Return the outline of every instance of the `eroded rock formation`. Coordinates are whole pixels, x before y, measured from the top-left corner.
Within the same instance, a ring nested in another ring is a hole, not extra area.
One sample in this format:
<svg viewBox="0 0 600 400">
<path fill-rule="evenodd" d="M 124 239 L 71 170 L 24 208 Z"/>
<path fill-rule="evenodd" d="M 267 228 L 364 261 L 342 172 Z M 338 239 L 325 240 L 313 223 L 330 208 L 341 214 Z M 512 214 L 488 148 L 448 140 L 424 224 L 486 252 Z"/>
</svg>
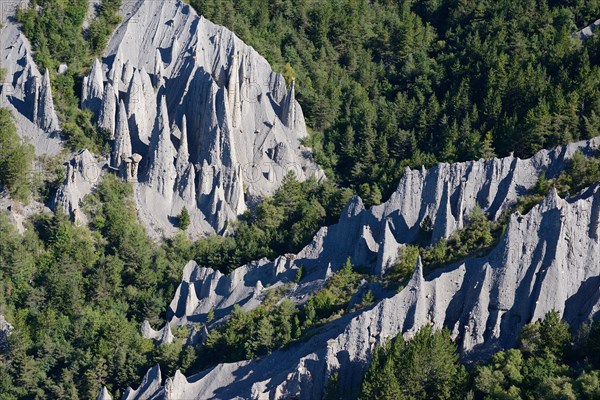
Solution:
<svg viewBox="0 0 600 400">
<path fill-rule="evenodd" d="M 466 261 L 424 276 L 419 263 L 410 282 L 402 292 L 377 304 L 374 308 L 344 317 L 329 324 L 323 333 L 302 344 L 257 360 L 221 365 L 188 379 L 178 373 L 161 387 L 157 379 L 151 386 L 159 399 L 186 396 L 202 398 L 319 398 L 330 374 L 335 370 L 350 399 L 358 393 L 353 382 L 358 382 L 375 344 L 401 333 L 408 337 L 425 324 L 433 324 L 436 328 L 449 327 L 465 359 L 472 359 L 515 344 L 520 328 L 554 308 L 574 327 L 600 311 L 600 262 L 596 256 L 600 250 L 600 187 L 594 186 L 576 197 L 563 200 L 554 192 L 525 216 L 514 213 L 499 244 L 487 257 Z M 512 157 L 455 164 L 441 164 L 429 170 L 406 171 L 396 191 L 386 203 L 366 210 L 357 196 L 349 202 L 338 224 L 320 230 L 312 242 L 298 254 L 280 257 L 274 262 L 262 260 L 240 267 L 228 275 L 189 262 L 184 269 L 183 279 L 168 310 L 169 326 L 206 321 L 206 314 L 213 309 L 217 318 L 226 315 L 235 303 L 248 310 L 261 303 L 263 286 L 275 287 L 292 281 L 300 264 L 307 269 L 308 275 L 299 285 L 292 285 L 289 297 L 298 304 L 318 288 L 333 271 L 338 269 L 349 256 L 355 265 L 370 266 L 375 274 L 383 272 L 395 258 L 399 246 L 417 240 L 421 222 L 429 216 L 433 225 L 433 241 L 446 236 L 465 225 L 465 216 L 477 205 L 493 218 L 497 218 L 535 185 L 541 171 L 549 177 L 556 176 L 567 167 L 573 152 L 591 153 L 598 150 L 600 138 L 541 152 L 526 161 Z M 147 399 L 147 392 L 139 389 L 131 399 Z"/>
<path fill-rule="evenodd" d="M 87 222 L 87 218 L 81 207 L 81 202 L 85 196 L 89 194 L 100 182 L 103 171 L 104 163 L 98 160 L 87 150 L 82 150 L 73 157 L 70 161 L 66 163 L 66 177 L 64 182 L 59 188 L 52 203 L 53 210 L 60 210 L 66 213 L 76 223 L 81 224 Z"/>
<path fill-rule="evenodd" d="M 494 220 L 516 203 L 519 197 L 535 186 L 542 171 L 549 177 L 555 177 L 568 166 L 570 158 L 577 150 L 590 155 L 600 147 L 600 137 L 589 141 L 578 142 L 551 150 L 543 150 L 530 159 L 523 160 L 511 157 L 452 164 L 441 164 L 428 170 L 407 170 L 389 200 L 366 211 L 360 197 L 352 198 L 341 215 L 338 224 L 320 229 L 310 243 L 296 255 L 281 256 L 274 261 L 264 259 L 241 266 L 227 276 L 208 268 L 201 268 L 191 261 L 184 269 L 183 278 L 167 313 L 170 323 L 180 325 L 189 322 L 203 322 L 210 309 L 220 316 L 237 303 L 247 310 L 260 303 L 260 294 L 264 286 L 274 287 L 292 281 L 299 266 L 303 265 L 312 281 L 325 280 L 332 271 L 337 271 L 349 257 L 353 264 L 370 267 L 373 274 L 382 274 L 393 265 L 400 246 L 421 240 L 421 225 L 427 217 L 433 222 L 432 242 L 448 236 L 464 226 L 471 210 L 478 206 Z M 297 303 L 308 288 L 300 284 L 290 295 Z"/>
<path fill-rule="evenodd" d="M 350 399 L 358 394 L 360 380 L 375 345 L 399 334 L 408 338 L 422 326 L 429 323 L 436 328 L 449 327 L 465 358 L 479 357 L 489 352 L 515 345 L 520 328 L 527 323 L 543 317 L 549 310 L 556 309 L 574 328 L 600 311 L 600 240 L 600 186 L 596 185 L 574 198 L 565 201 L 554 192 L 526 215 L 513 214 L 498 246 L 487 257 L 467 260 L 424 276 L 420 261 L 411 280 L 400 293 L 377 304 L 371 309 L 346 316 L 329 324 L 326 329 L 306 342 L 255 360 L 220 365 L 189 378 L 177 373 L 162 385 L 160 373 L 155 368 L 149 371 L 138 391 L 129 391 L 127 399 L 222 398 L 232 399 L 289 398 L 310 399 L 322 397 L 329 375 L 338 372 L 339 385 Z"/>
<path fill-rule="evenodd" d="M 0 355 L 8 350 L 8 339 L 12 332 L 14 328 L 11 324 L 7 322 L 3 315 L 0 315 Z"/>
<path fill-rule="evenodd" d="M 15 119 L 15 125 L 20 136 L 34 146 L 37 155 L 58 153 L 62 147 L 59 136 L 56 132 L 61 128 L 54 107 L 50 82 L 50 76 L 47 70 L 42 74 L 33 60 L 31 47 L 30 43 L 21 31 L 13 18 L 18 6 L 17 2 L 2 3 L 0 38 L 1 54 L 0 67 L 5 69 L 4 78 L 0 85 L 0 107 L 8 108 Z"/>
<path fill-rule="evenodd" d="M 144 157 L 137 177 L 136 196 L 142 221 L 157 235 L 169 235 L 175 232 L 174 220 L 185 206 L 191 214 L 191 225 L 188 230 L 196 234 L 225 231 L 228 223 L 246 210 L 248 201 L 273 193 L 287 172 L 294 171 L 299 179 L 323 175 L 312 159 L 310 151 L 301 145 L 300 139 L 307 136 L 302 110 L 295 99 L 295 82 L 287 91 L 284 78 L 273 71 L 265 59 L 241 41 L 231 32 L 200 17 L 185 3 L 174 0 L 160 2 L 144 1 L 133 4 L 127 17 L 114 33 L 103 61 L 96 61 L 84 82 L 82 105 L 94 112 L 99 123 L 115 140 L 111 165 L 117 169 L 122 152 L 129 152 L 129 147 L 120 145 L 127 120 L 132 152 Z M 121 102 L 125 105 L 126 117 L 122 116 Z"/>
</svg>

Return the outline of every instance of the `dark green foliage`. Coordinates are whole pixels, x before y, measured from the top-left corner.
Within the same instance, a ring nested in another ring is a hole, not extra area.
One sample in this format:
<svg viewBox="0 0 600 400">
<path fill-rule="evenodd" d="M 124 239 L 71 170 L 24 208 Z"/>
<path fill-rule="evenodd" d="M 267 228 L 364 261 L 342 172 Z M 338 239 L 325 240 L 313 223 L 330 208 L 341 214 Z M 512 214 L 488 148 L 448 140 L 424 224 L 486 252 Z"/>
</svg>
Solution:
<svg viewBox="0 0 600 400">
<path fill-rule="evenodd" d="M 542 321 L 537 321 L 528 325 L 522 330 L 520 340 L 521 344 L 521 348 L 524 353 L 538 355 L 547 353 L 559 358 L 564 356 L 564 351 L 570 343 L 572 339 L 567 323 L 561 320 L 560 315 L 554 310 L 547 314 Z"/>
<path fill-rule="evenodd" d="M 190 224 L 190 218 L 189 213 L 186 207 L 183 207 L 182 211 L 178 217 L 178 224 L 180 230 L 186 231 Z"/>
<path fill-rule="evenodd" d="M 267 354 L 276 349 L 283 347 L 295 339 L 298 329 L 296 316 L 299 311 L 290 300 L 284 299 L 276 304 L 264 304 L 246 313 L 236 304 L 233 309 L 228 320 L 222 328 L 213 330 L 209 333 L 206 343 L 200 350 L 199 360 L 205 365 L 215 364 L 221 362 L 233 362 L 248 359 Z"/>
<path fill-rule="evenodd" d="M 311 179 L 299 183 L 291 172 L 283 181 L 282 185 L 273 195 L 258 206 L 254 212 L 247 212 L 233 228 L 234 232 L 231 237 L 211 236 L 191 244 L 183 237 L 178 237 L 168 242 L 183 264 L 192 258 L 201 266 L 217 269 L 223 272 L 229 272 L 247 262 L 265 257 L 272 259 L 285 253 L 296 253 L 306 246 L 320 227 L 335 223 L 352 194 L 351 190 L 338 188 L 330 181 L 321 182 Z"/>
<path fill-rule="evenodd" d="M 122 2 L 122 0 L 103 0 L 100 4 L 97 11 L 97 16 L 90 24 L 88 31 L 88 41 L 92 55 L 100 55 L 108 43 L 108 40 L 114 29 L 121 21 L 121 17 L 118 12 Z"/>
<path fill-rule="evenodd" d="M 533 191 L 529 194 L 520 198 L 517 205 L 517 209 L 521 214 L 525 214 L 548 195 L 552 189 L 556 189 L 557 193 L 562 197 L 566 197 L 573 195 L 595 183 L 600 181 L 600 158 L 597 156 L 586 157 L 579 151 L 573 154 L 570 165 L 555 178 L 551 179 L 547 178 L 544 172 L 540 174 L 536 186 Z"/>
<path fill-rule="evenodd" d="M 334 275 L 328 283 L 325 288 L 312 295 L 305 305 L 302 319 L 303 327 L 307 328 L 317 323 L 322 323 L 332 318 L 336 318 L 344 313 L 352 297 L 357 291 L 362 276 L 354 271 L 349 259 L 348 259 L 340 271 Z"/>
<path fill-rule="evenodd" d="M 444 0 L 423 2 L 378 0 L 301 1 L 283 0 L 189 0 L 198 12 L 214 22 L 225 25 L 254 47 L 289 79 L 297 77 L 297 95 L 312 133 L 308 142 L 316 151 L 317 161 L 344 184 L 352 187 L 365 198 L 367 204 L 378 202 L 392 191 L 405 166 L 419 167 L 441 161 L 447 162 L 506 155 L 513 150 L 520 157 L 532 155 L 535 151 L 569 141 L 598 135 L 600 108 L 597 92 L 599 83 L 600 40 L 596 37 L 583 42 L 570 34 L 592 22 L 600 15 L 598 0 L 569 2 L 507 0 L 503 2 L 489 0 L 463 1 Z"/>
<path fill-rule="evenodd" d="M 412 245 L 401 246 L 398 251 L 398 255 L 390 271 L 386 274 L 384 278 L 387 284 L 399 284 L 408 280 L 412 275 L 415 269 L 420 251 L 420 246 Z"/>
<path fill-rule="evenodd" d="M 297 284 L 299 282 L 305 277 L 306 273 L 306 270 L 304 266 L 302 265 L 299 267 L 294 280 Z"/>
<path fill-rule="evenodd" d="M 110 35 L 120 20 L 118 11 L 122 0 L 103 0 L 99 7 L 98 16 L 91 22 L 88 32 L 84 32 L 83 23 L 90 3 L 86 0 L 34 0 L 26 10 L 19 11 L 17 16 L 24 32 L 33 44 L 35 61 L 41 69 L 46 68 L 50 71 L 54 102 L 61 123 L 64 136 L 72 149 L 87 148 L 96 152 L 106 151 L 106 139 L 99 129 L 92 124 L 92 113 L 88 110 L 79 109 L 80 100 L 78 96 L 83 76 L 87 74 L 93 58 L 102 52 Z M 58 66 L 62 63 L 68 64 L 68 71 L 61 75 L 57 73 Z"/>
<path fill-rule="evenodd" d="M 343 389 L 339 383 L 339 377 L 337 372 L 334 372 L 329 378 L 327 382 L 327 386 L 326 386 L 324 395 L 322 400 L 344 400 L 345 398 L 343 393 Z"/>
<path fill-rule="evenodd" d="M 222 362 L 232 362 L 261 356 L 283 347 L 306 334 L 310 328 L 341 316 L 346 310 L 352 297 L 356 294 L 360 281 L 364 277 L 354 271 L 349 261 L 334 275 L 323 289 L 313 294 L 301 310 L 285 297 L 290 288 L 285 286 L 269 290 L 261 305 L 246 313 L 236 304 L 224 325 L 210 331 L 205 344 L 199 351 L 197 368 L 204 367 Z M 374 299 L 371 293 L 358 307 L 365 307 L 371 304 Z"/>
<path fill-rule="evenodd" d="M 431 326 L 423 326 L 410 341 L 406 342 L 400 336 L 375 351 L 372 362 L 366 372 L 361 391 L 360 399 L 446 399 L 459 398 L 466 382 L 466 373 L 458 361 L 456 346 L 451 339 L 449 331 L 445 329 L 441 331 L 433 330 Z"/>
<path fill-rule="evenodd" d="M 37 216 L 21 237 L 4 216 L 0 214 L 0 310 L 16 328 L 10 339 L 9 353 L 0 357 L 0 397 L 21 399 L 38 398 L 74 399 L 79 398 L 96 398 L 102 384 L 118 397 L 128 385 L 135 384 L 151 365 L 158 362 L 170 373 L 194 364 L 195 353 L 182 345 L 186 332 L 176 332 L 177 340 L 168 346 L 157 349 L 151 340 L 142 339 L 139 331 L 141 322 L 146 318 L 156 325 L 164 323 L 162 313 L 180 279 L 181 263 L 170 261 L 166 252 L 151 241 L 137 220 L 131 187 L 108 174 L 86 205 L 91 217 L 93 229 L 72 225 L 65 215 Z"/>
<path fill-rule="evenodd" d="M 489 363 L 477 367 L 472 371 L 474 377 L 473 382 L 475 394 L 484 398 L 524 398 L 569 399 L 592 398 L 589 394 L 597 391 L 598 385 L 593 381 L 598 375 L 598 371 L 580 370 L 583 364 L 575 362 L 573 368 L 567 365 L 568 360 L 573 361 L 571 355 L 565 351 L 572 349 L 571 338 L 567 324 L 560 320 L 559 314 L 555 311 L 550 311 L 542 321 L 537 321 L 524 327 L 521 333 L 521 347 L 517 349 L 512 349 L 495 354 Z M 582 379 L 589 372 L 589 378 Z"/>
<path fill-rule="evenodd" d="M 453 233 L 447 240 L 443 239 L 432 246 L 427 247 L 421 251 L 422 260 L 426 270 L 430 270 L 441 266 L 450 264 L 466 258 L 478 257 L 486 254 L 497 242 L 503 231 L 504 225 L 504 221 L 500 220 L 496 222 L 490 221 L 477 205 L 471 212 L 467 219 L 466 224 L 464 228 Z"/>
<path fill-rule="evenodd" d="M 262 305 L 245 314 L 238 305 L 235 305 L 226 324 L 222 329 L 212 330 L 209 334 L 206 342 L 202 349 L 200 358 L 205 362 L 230 362 L 249 359 L 269 353 L 286 345 L 295 338 L 296 327 L 293 322 L 298 311 L 292 302 L 288 299 L 284 299 L 275 306 Z"/>
<path fill-rule="evenodd" d="M 0 191 L 6 189 L 13 199 L 24 201 L 28 201 L 31 193 L 31 178 L 30 173 L 32 169 L 32 164 L 34 156 L 34 151 L 33 146 L 21 143 L 21 139 L 18 135 L 10 112 L 4 108 L 0 108 Z"/>
<path fill-rule="evenodd" d="M 451 341 L 447 330 L 433 332 L 430 326 L 423 327 L 411 341 L 405 343 L 401 336 L 376 348 L 363 380 L 360 399 L 425 399 L 448 398 L 502 399 L 596 399 L 600 393 L 600 371 L 591 368 L 597 364 L 589 365 L 592 359 L 597 360 L 597 340 L 600 336 L 593 332 L 599 326 L 598 322 L 583 326 L 580 344 L 574 344 L 567 325 L 556 311 L 550 311 L 543 320 L 524 326 L 521 336 L 521 347 L 498 352 L 487 361 L 466 370 L 458 364 L 455 344 Z"/>
<path fill-rule="evenodd" d="M 503 217 L 496 221 L 490 221 L 479 207 L 475 207 L 471 212 L 466 221 L 466 226 L 462 229 L 456 231 L 447 239 L 442 239 L 434 244 L 425 247 L 417 245 L 407 245 L 400 248 L 395 263 L 384 278 L 384 283 L 388 286 L 402 288 L 401 284 L 409 279 L 413 274 L 419 254 L 421 257 L 425 272 L 468 258 L 483 256 L 495 246 L 504 230 L 506 221 Z M 424 224 L 430 225 L 430 222 L 425 222 Z"/>
</svg>

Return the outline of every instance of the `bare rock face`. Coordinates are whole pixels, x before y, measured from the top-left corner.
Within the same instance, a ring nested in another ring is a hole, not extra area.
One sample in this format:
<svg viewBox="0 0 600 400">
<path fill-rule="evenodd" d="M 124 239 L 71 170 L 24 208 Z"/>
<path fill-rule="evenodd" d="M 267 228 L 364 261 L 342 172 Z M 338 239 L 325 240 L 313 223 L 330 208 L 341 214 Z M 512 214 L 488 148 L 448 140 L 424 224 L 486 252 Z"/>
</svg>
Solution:
<svg viewBox="0 0 600 400">
<path fill-rule="evenodd" d="M 11 324 L 7 322 L 3 315 L 0 315 L 0 354 L 5 353 L 8 349 L 8 339 L 11 333 L 14 328 Z"/>
<path fill-rule="evenodd" d="M 112 397 L 105 386 L 103 386 L 99 394 L 96 399 L 97 400 L 112 400 Z"/>
<path fill-rule="evenodd" d="M 128 122 L 126 109 L 122 99 L 119 104 L 115 124 L 116 127 L 115 132 L 115 137 L 111 155 L 111 159 L 110 163 L 112 167 L 119 170 L 123 170 L 123 164 L 126 164 L 125 160 L 133 154 Z"/>
<path fill-rule="evenodd" d="M 115 97 L 124 101 L 133 151 L 144 158 L 137 177 L 136 196 L 142 220 L 155 235 L 171 235 L 177 230 L 173 222 L 185 206 L 190 213 L 191 224 L 188 230 L 192 236 L 214 232 L 223 233 L 227 228 L 227 224 L 247 209 L 246 199 L 269 195 L 279 186 L 284 176 L 291 170 L 302 180 L 314 175 L 320 178 L 324 175 L 312 159 L 310 151 L 301 146 L 300 139 L 307 136 L 302 110 L 295 99 L 295 82 L 287 91 L 284 78 L 272 70 L 267 61 L 229 31 L 198 16 L 190 6 L 178 0 L 142 1 L 129 5 L 127 16 L 111 38 L 104 60 L 96 62 L 84 83 L 82 105 L 95 112 L 100 125 L 116 136 L 119 123 L 114 122 L 120 107 L 116 107 Z"/>
<path fill-rule="evenodd" d="M 36 108 L 37 112 L 34 117 L 37 124 L 41 129 L 47 132 L 53 132 L 60 129 L 58 118 L 55 112 L 54 107 L 51 89 L 50 76 L 48 69 L 46 68 L 39 91 L 38 103 Z"/>
<path fill-rule="evenodd" d="M 34 146 L 37 155 L 48 154 L 52 155 L 58 153 L 62 148 L 59 136 L 56 132 L 61 129 L 54 107 L 48 70 L 42 76 L 32 57 L 32 52 L 30 43 L 21 31 L 13 18 L 18 6 L 16 2 L 2 3 L 2 13 L 0 22 L 3 26 L 0 30 L 0 44 L 1 48 L 0 67 L 6 70 L 4 80 L 0 84 L 0 107 L 5 107 L 9 109 L 14 117 L 18 134 Z"/>
<path fill-rule="evenodd" d="M 373 274 L 384 274 L 394 263 L 400 246 L 423 240 L 422 223 L 428 216 L 432 222 L 432 242 L 448 236 L 465 225 L 469 212 L 478 206 L 495 220 L 516 203 L 517 198 L 535 186 L 542 171 L 549 177 L 556 176 L 568 166 L 570 157 L 578 150 L 588 154 L 600 147 L 600 138 L 568 145 L 548 151 L 544 150 L 527 160 L 511 157 L 452 164 L 441 164 L 429 170 L 408 170 L 401 179 L 396 190 L 387 202 L 366 210 L 360 197 L 352 197 L 336 225 L 321 228 L 310 243 L 296 255 L 282 256 L 273 261 L 264 259 L 241 266 L 227 276 L 208 268 L 200 268 L 192 260 L 184 269 L 182 281 L 166 314 L 171 324 L 183 325 L 189 322 L 204 322 L 209 311 L 214 311 L 216 316 L 222 315 L 236 303 L 248 310 L 259 305 L 262 286 L 274 287 L 293 281 L 299 267 L 303 265 L 308 275 L 307 280 L 317 286 L 350 259 L 353 264 L 370 267 Z M 289 296 L 299 304 L 312 286 L 303 284 L 294 288 Z"/>
<path fill-rule="evenodd" d="M 486 257 L 468 260 L 424 276 L 420 259 L 411 281 L 401 292 L 365 311 L 349 315 L 331 323 L 320 333 L 304 343 L 256 360 L 219 365 L 188 379 L 178 373 L 161 387 L 160 375 L 151 370 L 134 396 L 127 399 L 218 398 L 236 399 L 283 398 L 313 399 L 321 398 L 329 376 L 335 371 L 346 398 L 356 398 L 359 389 L 357 385 L 376 345 L 399 334 L 409 339 L 422 325 L 431 324 L 436 328 L 449 327 L 464 358 L 478 358 L 487 353 L 514 346 L 523 325 L 541 318 L 553 308 L 574 328 L 600 311 L 600 240 L 600 185 L 595 185 L 575 198 L 563 200 L 554 192 L 526 215 L 513 214 L 499 245 Z"/>
<path fill-rule="evenodd" d="M 600 19 L 598 19 L 591 24 L 579 31 L 574 33 L 573 36 L 585 40 L 589 38 L 593 35 L 594 35 L 595 31 L 600 28 Z"/>
<path fill-rule="evenodd" d="M 113 85 L 109 83 L 107 83 L 104 89 L 102 106 L 98 118 L 98 126 L 108 132 L 111 140 L 115 139 L 117 127 L 116 122 L 119 103 L 118 94 Z M 124 113 L 124 120 L 128 125 L 127 115 Z"/>
<path fill-rule="evenodd" d="M 172 343 L 174 339 L 174 335 L 172 333 L 171 329 L 170 324 L 166 324 L 163 328 L 157 331 L 153 329 L 147 319 L 142 325 L 141 329 L 141 333 L 144 338 L 156 340 L 159 344 L 168 344 Z"/>
<path fill-rule="evenodd" d="M 499 245 L 486 258 L 470 260 L 424 276 L 420 262 L 408 286 L 398 294 L 357 315 L 349 315 L 331 323 L 324 332 L 305 343 L 258 360 L 221 365 L 188 379 L 179 374 L 167 382 L 157 398 L 168 398 L 166 392 L 198 398 L 320 398 L 330 373 L 337 371 L 350 399 L 358 393 L 352 382 L 358 382 L 375 344 L 402 333 L 407 339 L 424 324 L 450 328 L 465 359 L 472 359 L 515 344 L 520 328 L 554 308 L 574 327 L 600 311 L 600 263 L 597 259 L 600 233 L 600 188 L 596 186 L 571 199 L 563 200 L 554 193 L 525 216 L 514 214 Z M 289 297 L 299 305 L 350 257 L 355 265 L 370 266 L 375 274 L 382 272 L 394 262 L 399 246 L 417 241 L 421 222 L 429 216 L 438 239 L 464 226 L 466 215 L 477 205 L 495 219 L 515 203 L 518 197 L 534 186 L 541 172 L 552 178 L 565 169 L 573 152 L 591 153 L 597 149 L 600 142 L 597 138 L 538 153 L 528 161 L 512 157 L 454 164 L 441 164 L 429 170 L 407 171 L 395 192 L 387 202 L 366 211 L 359 197 L 351 199 L 337 224 L 320 230 L 309 245 L 296 255 L 280 257 L 274 262 L 262 260 L 245 265 L 226 275 L 190 261 L 184 269 L 183 279 L 167 312 L 170 324 L 206 323 L 206 315 L 213 309 L 217 318 L 224 316 L 235 303 L 247 310 L 260 305 L 263 286 L 275 287 L 292 281 L 300 264 L 306 268 L 308 276 L 298 285 L 292 285 Z"/>
<path fill-rule="evenodd" d="M 98 162 L 92 154 L 87 150 L 82 150 L 73 157 L 66 165 L 66 178 L 63 184 L 59 188 L 51 205 L 53 210 L 60 210 L 66 213 L 75 223 L 82 224 L 88 222 L 85 214 L 81 209 L 81 202 L 86 195 L 92 192 L 93 188 L 99 183 L 102 175 L 103 162 Z"/>
<path fill-rule="evenodd" d="M 162 391 L 164 394 L 164 389 L 161 385 L 161 373 L 159 365 L 157 364 L 147 372 L 137 390 L 130 389 L 129 387 L 122 397 L 122 400 L 131 400 L 139 398 L 152 399 Z"/>
<path fill-rule="evenodd" d="M 260 305 L 260 296 L 263 291 L 263 282 L 283 281 L 283 276 L 278 276 L 271 263 L 264 259 L 241 267 L 226 275 L 212 269 L 199 267 L 194 261 L 190 261 L 184 268 L 182 281 L 176 292 L 167 312 L 172 324 L 180 325 L 196 322 L 205 322 L 207 314 L 212 310 L 218 317 L 224 315 L 220 311 L 229 309 L 236 304 L 247 310 Z M 290 280 L 292 271 L 282 267 L 282 272 Z M 275 262 L 281 262 L 284 257 L 282 257 Z"/>
</svg>

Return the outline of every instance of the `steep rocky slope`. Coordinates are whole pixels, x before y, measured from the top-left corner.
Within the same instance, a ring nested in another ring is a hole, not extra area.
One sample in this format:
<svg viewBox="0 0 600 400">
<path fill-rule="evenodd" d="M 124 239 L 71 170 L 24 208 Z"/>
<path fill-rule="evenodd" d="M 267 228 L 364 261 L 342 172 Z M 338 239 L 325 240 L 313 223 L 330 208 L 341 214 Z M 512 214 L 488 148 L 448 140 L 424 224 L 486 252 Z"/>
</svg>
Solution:
<svg viewBox="0 0 600 400">
<path fill-rule="evenodd" d="M 191 231 L 196 233 L 223 232 L 227 225 L 262 196 L 272 193 L 288 171 L 294 171 L 300 180 L 313 175 L 321 177 L 322 173 L 313 161 L 311 153 L 299 143 L 307 134 L 302 111 L 295 98 L 294 81 L 287 90 L 284 78 L 273 71 L 265 59 L 238 39 L 233 33 L 198 16 L 193 9 L 181 1 L 141 1 L 130 7 L 126 18 L 113 35 L 103 61 L 96 61 L 83 84 L 82 106 L 93 110 L 99 124 L 114 141 L 110 165 L 128 180 L 137 181 L 136 196 L 141 218 L 154 233 L 170 235 L 175 231 L 175 219 L 185 205 L 192 217 Z"/>
<path fill-rule="evenodd" d="M 401 333 L 408 337 L 424 324 L 450 328 L 465 359 L 481 357 L 489 352 L 514 345 L 520 328 L 555 308 L 575 327 L 600 310 L 600 263 L 597 259 L 600 230 L 600 189 L 596 186 L 571 199 L 561 200 L 555 192 L 526 215 L 513 214 L 501 242 L 487 257 L 469 260 L 425 276 L 419 263 L 411 281 L 402 292 L 357 315 L 349 315 L 328 325 L 321 335 L 258 360 L 221 365 L 187 379 L 178 373 L 162 387 L 159 368 L 151 369 L 138 390 L 129 392 L 128 399 L 162 398 L 279 398 L 289 396 L 319 398 L 330 373 L 339 369 L 341 382 L 351 396 L 358 394 L 355 386 L 375 344 Z M 211 308 L 226 314 L 234 303 L 250 309 L 260 303 L 263 284 L 273 287 L 292 280 L 298 265 L 303 265 L 312 272 L 290 294 L 299 302 L 315 283 L 322 280 L 350 255 L 354 263 L 370 266 L 377 272 L 385 271 L 382 255 L 385 251 L 392 261 L 399 245 L 413 241 L 422 218 L 429 214 L 438 238 L 448 235 L 462 224 L 462 217 L 478 204 L 494 218 L 514 203 L 517 197 L 533 186 L 542 170 L 552 177 L 566 167 L 568 158 L 577 150 L 589 153 L 598 148 L 600 140 L 596 139 L 541 152 L 529 160 L 509 158 L 447 165 L 443 164 L 428 171 L 407 171 L 389 202 L 365 211 L 359 198 L 352 199 L 338 225 L 321 229 L 312 243 L 295 256 L 280 257 L 273 263 L 263 260 L 241 267 L 228 276 L 190 263 L 185 267 L 183 280 L 169 309 L 170 324 L 203 321 Z M 161 332 L 152 332 L 157 339 L 171 332 L 168 324 Z"/>
<path fill-rule="evenodd" d="M 600 145 L 600 137 L 589 141 L 575 143 L 550 150 L 543 150 L 530 159 L 523 160 L 513 157 L 440 165 L 428 170 L 407 170 L 389 200 L 366 211 L 359 197 L 352 198 L 342 214 L 338 224 L 322 228 L 315 236 L 312 242 L 296 255 L 282 256 L 273 261 L 263 259 L 244 265 L 226 276 L 209 268 L 200 268 L 192 261 L 184 269 L 183 278 L 167 313 L 171 324 L 203 321 L 210 310 L 214 310 L 217 316 L 225 315 L 235 303 L 248 310 L 260 303 L 261 294 L 266 286 L 273 287 L 292 282 L 300 265 L 309 273 L 301 285 L 295 287 L 290 296 L 298 303 L 332 272 L 337 271 L 349 256 L 354 265 L 369 267 L 374 274 L 382 274 L 392 265 L 401 245 L 415 242 L 418 238 L 422 223 L 428 216 L 433 225 L 432 240 L 436 241 L 443 237 L 449 237 L 454 231 L 463 227 L 467 215 L 477 205 L 493 219 L 497 219 L 503 212 L 516 203 L 518 197 L 524 194 L 536 184 L 539 175 L 544 171 L 548 177 L 555 177 L 568 166 L 568 161 L 575 151 L 592 154 Z"/>
<path fill-rule="evenodd" d="M 423 324 L 432 324 L 437 328 L 449 326 L 465 358 L 479 357 L 487 352 L 515 345 L 519 329 L 525 324 L 541 317 L 552 308 L 558 310 L 566 321 L 575 327 L 600 311 L 600 262 L 597 257 L 600 250 L 600 188 L 597 184 L 575 198 L 563 200 L 554 192 L 526 215 L 513 214 L 500 243 L 488 256 L 463 262 L 424 276 L 419 262 L 413 277 L 400 293 L 355 316 L 351 315 L 330 324 L 325 331 L 306 342 L 272 354 L 261 359 L 222 365 L 188 378 L 178 373 L 162 386 L 160 372 L 157 367 L 150 370 L 138 391 L 128 391 L 126 399 L 175 398 L 319 398 L 331 373 L 337 370 L 342 387 L 350 398 L 358 393 L 357 383 L 375 344 L 401 333 L 407 338 Z"/>
<path fill-rule="evenodd" d="M 33 145 L 37 155 L 46 154 L 56 154 L 61 148 L 60 139 L 57 132 L 60 128 L 58 118 L 54 109 L 50 79 L 48 71 L 41 72 L 33 60 L 30 42 L 19 29 L 14 17 L 17 8 L 21 2 L 17 1 L 8 1 L 3 3 L 0 12 L 0 22 L 3 26 L 0 32 L 0 68 L 4 68 L 4 78 L 0 85 L 0 107 L 5 107 L 9 109 L 16 120 L 17 132 L 23 139 Z"/>
<path fill-rule="evenodd" d="M 58 189 L 52 202 L 51 207 L 55 210 L 60 210 L 70 217 L 76 224 L 87 223 L 87 218 L 84 212 L 80 209 L 81 203 L 85 196 L 92 192 L 100 181 L 106 164 L 104 161 L 98 161 L 94 155 L 87 150 L 82 150 L 66 163 L 66 177 L 63 183 Z"/>
</svg>

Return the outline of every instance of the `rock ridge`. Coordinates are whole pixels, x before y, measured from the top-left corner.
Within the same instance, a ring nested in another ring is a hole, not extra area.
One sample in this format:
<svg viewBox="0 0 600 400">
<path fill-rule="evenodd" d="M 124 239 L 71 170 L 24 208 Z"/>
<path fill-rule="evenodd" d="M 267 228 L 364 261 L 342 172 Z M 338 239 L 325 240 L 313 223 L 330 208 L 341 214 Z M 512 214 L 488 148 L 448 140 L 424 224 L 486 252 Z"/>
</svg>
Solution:
<svg viewBox="0 0 600 400">
<path fill-rule="evenodd" d="M 329 375 L 338 372 L 339 385 L 346 398 L 356 398 L 359 389 L 354 383 L 359 382 L 375 345 L 399 334 L 409 339 L 422 325 L 430 324 L 437 328 L 448 326 L 457 342 L 462 355 L 467 360 L 480 358 L 494 351 L 514 346 L 521 326 L 541 318 L 553 308 L 574 328 L 600 312 L 600 260 L 596 257 L 600 250 L 598 217 L 600 213 L 600 185 L 596 184 L 574 198 L 563 200 L 554 191 L 526 215 L 512 214 L 507 228 L 499 244 L 486 257 L 466 260 L 423 276 L 420 259 L 412 279 L 401 292 L 356 315 L 349 315 L 331 323 L 324 331 L 305 342 L 256 360 L 222 364 L 188 378 L 178 373 L 163 384 L 152 369 L 148 374 L 154 377 L 152 385 L 144 382 L 140 388 L 151 387 L 153 392 L 138 389 L 135 396 L 127 399 L 212 398 L 229 399 L 292 398 L 309 399 L 322 397 Z"/>
<path fill-rule="evenodd" d="M 175 221 L 184 206 L 190 214 L 191 224 L 187 232 L 193 237 L 210 233 L 226 233 L 228 224 L 247 209 L 248 200 L 272 194 L 288 171 L 293 171 L 301 181 L 311 176 L 322 178 L 323 173 L 313 160 L 310 152 L 299 141 L 307 135 L 303 114 L 295 98 L 295 81 L 287 90 L 284 78 L 273 71 L 265 59 L 226 28 L 216 25 L 197 15 L 189 5 L 177 0 L 168 0 L 163 2 L 141 1 L 127 6 L 128 15 L 114 32 L 103 60 L 96 60 L 83 84 L 82 106 L 93 111 L 100 126 L 115 140 L 111 166 L 116 167 L 125 150 L 120 144 L 124 129 L 121 101 L 125 106 L 132 153 L 139 154 L 144 160 L 140 165 L 135 191 L 140 218 L 154 236 L 172 236 L 177 230 Z"/>
</svg>

